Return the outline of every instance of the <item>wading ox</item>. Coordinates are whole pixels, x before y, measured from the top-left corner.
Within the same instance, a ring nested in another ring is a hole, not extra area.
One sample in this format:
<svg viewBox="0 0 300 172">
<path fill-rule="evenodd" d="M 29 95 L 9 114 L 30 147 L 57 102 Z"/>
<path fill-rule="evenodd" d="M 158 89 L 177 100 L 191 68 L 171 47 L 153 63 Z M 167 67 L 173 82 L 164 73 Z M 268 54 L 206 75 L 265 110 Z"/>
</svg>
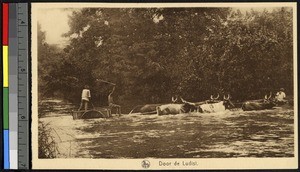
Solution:
<svg viewBox="0 0 300 172">
<path fill-rule="evenodd" d="M 218 103 L 221 101 L 217 99 L 219 99 L 219 95 L 218 93 L 216 97 L 215 98 L 212 94 L 210 97 L 210 100 L 206 100 L 206 103 Z"/>
<path fill-rule="evenodd" d="M 135 107 L 131 110 L 129 114 L 133 113 L 137 113 L 138 112 L 144 115 L 156 114 L 157 112 L 157 107 L 161 105 L 164 105 L 162 104 L 147 104 L 145 105 L 139 105 Z M 173 104 L 178 104 L 183 103 L 183 102 L 179 100 L 178 96 L 175 96 L 174 98 L 173 96 L 171 100 Z"/>
<path fill-rule="evenodd" d="M 174 114 L 172 115 L 183 113 L 187 113 L 192 112 L 197 110 L 197 107 L 194 105 L 190 103 L 179 104 L 175 104 L 174 103 L 170 104 L 167 104 L 159 106 L 156 108 L 158 116 L 159 115 L 165 115 Z"/>
<path fill-rule="evenodd" d="M 272 94 L 270 94 L 270 96 L 265 95 L 265 97 L 263 101 L 248 101 L 244 103 L 243 102 L 242 109 L 245 111 L 262 110 L 267 109 L 272 109 L 275 105 L 276 107 L 275 101 L 272 99 L 271 98 Z"/>
<path fill-rule="evenodd" d="M 156 107 L 160 106 L 161 105 L 163 104 L 147 104 L 145 105 L 140 105 L 135 107 L 131 110 L 129 114 L 136 112 L 139 112 L 143 114 L 156 114 Z"/>
<path fill-rule="evenodd" d="M 200 105 L 199 106 L 199 112 L 204 113 L 208 113 L 221 112 L 227 110 L 225 109 L 230 109 L 234 107 L 233 103 L 230 101 L 230 97 L 229 94 L 226 98 L 224 95 L 223 99 L 224 100 L 217 103 L 204 104 Z"/>
<path fill-rule="evenodd" d="M 180 97 L 181 101 L 181 102 L 186 103 L 188 103 L 196 106 L 197 107 L 201 105 L 206 104 L 217 103 L 221 101 L 219 99 L 218 101 L 219 95 L 219 94 L 215 97 L 212 95 L 211 95 L 209 100 L 202 101 L 198 102 L 191 102 L 187 101 Z"/>
</svg>

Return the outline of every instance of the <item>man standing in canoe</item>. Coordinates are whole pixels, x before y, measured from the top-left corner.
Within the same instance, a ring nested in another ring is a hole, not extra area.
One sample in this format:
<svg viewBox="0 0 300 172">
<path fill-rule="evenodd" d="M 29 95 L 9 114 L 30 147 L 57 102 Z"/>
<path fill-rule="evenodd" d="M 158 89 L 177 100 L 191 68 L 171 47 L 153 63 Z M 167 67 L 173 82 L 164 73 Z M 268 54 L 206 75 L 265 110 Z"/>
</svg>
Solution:
<svg viewBox="0 0 300 172">
<path fill-rule="evenodd" d="M 80 111 L 82 107 L 83 106 L 84 106 L 84 110 L 87 111 L 88 107 L 88 104 L 90 100 L 91 96 L 90 89 L 89 91 L 89 86 L 87 85 L 85 85 L 83 91 L 82 89 L 81 102 L 79 109 L 77 110 Z"/>
</svg>

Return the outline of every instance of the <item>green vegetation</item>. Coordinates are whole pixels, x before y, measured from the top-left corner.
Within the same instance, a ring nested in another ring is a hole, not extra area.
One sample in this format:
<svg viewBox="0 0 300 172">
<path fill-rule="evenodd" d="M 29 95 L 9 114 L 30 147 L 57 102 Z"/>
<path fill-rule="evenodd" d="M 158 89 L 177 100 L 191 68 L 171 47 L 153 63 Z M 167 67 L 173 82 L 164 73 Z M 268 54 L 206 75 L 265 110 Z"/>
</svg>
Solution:
<svg viewBox="0 0 300 172">
<path fill-rule="evenodd" d="M 38 154 L 39 158 L 56 158 L 56 154 L 57 150 L 56 143 L 54 139 L 51 135 L 51 129 L 49 126 L 49 124 L 44 124 L 43 122 L 39 121 L 38 130 L 38 146 L 39 144 L 38 150 Z"/>
<path fill-rule="evenodd" d="M 115 100 L 120 105 L 132 106 L 145 103 L 151 103 L 170 102 L 170 97 L 177 94 L 191 101 L 199 101 L 207 99 L 213 93 L 225 94 L 230 93 L 233 100 L 243 100 L 260 98 L 271 91 L 275 92 L 281 87 L 285 88 L 287 94 L 293 94 L 293 47 L 292 8 L 279 8 L 271 12 L 266 10 L 261 12 L 251 11 L 245 13 L 227 8 L 157 8 L 115 9 L 85 8 L 73 13 L 69 21 L 70 31 L 64 35 L 70 38 L 69 44 L 62 50 L 45 42 L 45 33 L 39 29 L 38 39 L 39 81 L 39 89 L 40 97 L 61 97 L 79 104 L 82 87 L 86 84 L 90 85 L 93 101 L 105 106 L 111 86 L 95 79 L 103 79 L 116 83 Z"/>
</svg>

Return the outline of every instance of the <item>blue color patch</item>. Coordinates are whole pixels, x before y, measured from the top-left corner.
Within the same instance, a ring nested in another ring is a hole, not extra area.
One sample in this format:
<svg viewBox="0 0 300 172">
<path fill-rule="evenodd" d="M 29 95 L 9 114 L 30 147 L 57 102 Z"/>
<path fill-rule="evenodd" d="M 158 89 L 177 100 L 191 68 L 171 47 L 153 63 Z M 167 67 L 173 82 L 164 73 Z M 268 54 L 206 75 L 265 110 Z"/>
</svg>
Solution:
<svg viewBox="0 0 300 172">
<path fill-rule="evenodd" d="M 3 134 L 4 140 L 3 139 L 4 143 L 3 141 L 4 144 L 4 169 L 10 169 L 9 153 L 9 130 L 4 130 L 4 134 L 3 132 L 4 136 Z"/>
</svg>

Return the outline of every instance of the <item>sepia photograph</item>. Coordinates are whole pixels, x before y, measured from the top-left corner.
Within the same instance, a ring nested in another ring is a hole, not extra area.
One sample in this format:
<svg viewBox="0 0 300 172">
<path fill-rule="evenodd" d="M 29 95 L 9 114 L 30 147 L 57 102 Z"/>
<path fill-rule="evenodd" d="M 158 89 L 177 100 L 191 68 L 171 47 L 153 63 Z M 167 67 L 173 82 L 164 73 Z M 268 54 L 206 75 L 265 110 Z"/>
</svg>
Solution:
<svg viewBox="0 0 300 172">
<path fill-rule="evenodd" d="M 142 3 L 128 4 L 96 3 L 83 4 L 77 3 L 32 3 L 32 136 L 33 168 L 74 169 L 185 169 L 296 168 L 298 159 L 297 88 L 297 56 L 296 3 L 224 3 L 220 4 L 202 3 L 154 3 L 150 4 Z"/>
</svg>

